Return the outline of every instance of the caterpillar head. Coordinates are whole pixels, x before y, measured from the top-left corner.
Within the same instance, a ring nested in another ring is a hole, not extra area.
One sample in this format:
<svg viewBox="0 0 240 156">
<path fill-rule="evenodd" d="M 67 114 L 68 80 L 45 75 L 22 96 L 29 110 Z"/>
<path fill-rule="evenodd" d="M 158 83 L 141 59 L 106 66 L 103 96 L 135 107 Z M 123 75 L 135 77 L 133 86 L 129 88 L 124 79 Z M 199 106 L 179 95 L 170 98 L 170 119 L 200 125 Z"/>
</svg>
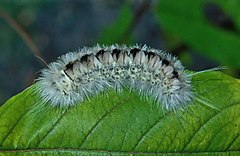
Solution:
<svg viewBox="0 0 240 156">
<path fill-rule="evenodd" d="M 72 79 L 71 81 L 70 77 L 68 77 L 64 71 L 65 70 L 61 70 L 61 72 L 59 73 L 55 79 L 53 79 L 53 85 L 55 85 L 59 91 L 60 91 L 62 95 L 66 95 L 70 93 L 68 92 L 72 90 Z"/>
<path fill-rule="evenodd" d="M 59 103 L 66 103 L 66 101 L 69 101 L 72 90 L 73 90 L 72 85 L 73 83 L 71 79 L 63 69 L 55 68 L 53 68 L 57 66 L 50 66 L 50 70 L 48 69 L 42 70 L 41 76 L 38 80 L 38 83 L 40 86 L 38 90 L 39 90 L 41 94 L 43 99 L 46 101 L 51 101 L 52 105 L 59 105 Z M 60 101 L 59 98 L 59 97 L 62 97 Z"/>
</svg>

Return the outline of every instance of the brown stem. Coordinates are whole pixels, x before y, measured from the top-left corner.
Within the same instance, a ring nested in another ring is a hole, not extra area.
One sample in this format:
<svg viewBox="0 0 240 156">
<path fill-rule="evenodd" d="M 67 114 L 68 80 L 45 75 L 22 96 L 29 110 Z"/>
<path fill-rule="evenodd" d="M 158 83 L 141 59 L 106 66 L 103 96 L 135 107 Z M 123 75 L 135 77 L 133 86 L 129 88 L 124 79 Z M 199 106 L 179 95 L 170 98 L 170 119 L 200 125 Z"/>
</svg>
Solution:
<svg viewBox="0 0 240 156">
<path fill-rule="evenodd" d="M 129 36 L 132 32 L 141 19 L 145 12 L 149 9 L 151 2 L 152 1 L 147 0 L 145 1 L 144 1 L 140 4 L 135 13 L 133 19 L 126 30 L 122 35 L 119 40 L 120 42 L 124 42 Z"/>
<path fill-rule="evenodd" d="M 34 54 L 42 58 L 43 58 L 43 57 L 37 46 L 33 41 L 29 35 L 27 33 L 21 26 L 21 25 L 16 22 L 16 20 L 15 20 L 6 12 L 2 9 L 0 7 L 0 17 L 8 23 L 21 37 L 24 42 L 32 52 Z"/>
</svg>

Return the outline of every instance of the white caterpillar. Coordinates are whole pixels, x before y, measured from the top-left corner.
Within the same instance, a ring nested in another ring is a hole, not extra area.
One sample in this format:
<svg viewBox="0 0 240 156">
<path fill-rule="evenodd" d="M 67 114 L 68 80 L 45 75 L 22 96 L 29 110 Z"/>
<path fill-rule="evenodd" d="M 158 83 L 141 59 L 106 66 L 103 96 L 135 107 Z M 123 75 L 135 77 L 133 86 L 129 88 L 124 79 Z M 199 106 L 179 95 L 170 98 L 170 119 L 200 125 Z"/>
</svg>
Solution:
<svg viewBox="0 0 240 156">
<path fill-rule="evenodd" d="M 174 111 L 180 108 L 184 108 L 196 98 L 191 85 L 191 78 L 192 74 L 187 73 L 179 60 L 172 56 L 159 50 L 153 49 L 146 46 L 141 47 L 137 45 L 130 47 L 123 45 L 102 46 L 98 45 L 94 47 L 84 48 L 77 52 L 78 53 L 72 52 L 62 56 L 55 62 L 51 63 L 48 67 L 48 69 L 44 69 L 38 81 L 39 85 L 39 91 L 44 102 L 50 102 L 52 106 L 68 107 L 74 105 L 78 102 L 82 102 L 87 98 L 98 94 L 100 92 L 112 88 L 120 92 L 123 87 L 139 91 L 141 95 L 145 95 L 150 96 L 165 109 Z"/>
</svg>

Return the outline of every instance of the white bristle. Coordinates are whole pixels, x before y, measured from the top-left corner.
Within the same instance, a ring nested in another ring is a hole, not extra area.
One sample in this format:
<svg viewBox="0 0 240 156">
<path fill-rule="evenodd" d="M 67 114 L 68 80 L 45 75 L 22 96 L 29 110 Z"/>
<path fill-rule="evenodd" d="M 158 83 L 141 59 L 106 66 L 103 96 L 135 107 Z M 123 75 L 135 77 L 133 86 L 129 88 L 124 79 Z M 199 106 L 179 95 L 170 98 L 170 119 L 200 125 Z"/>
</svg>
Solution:
<svg viewBox="0 0 240 156">
<path fill-rule="evenodd" d="M 137 45 L 129 47 L 115 44 L 117 45 L 105 46 L 96 46 L 82 49 L 78 52 L 69 53 L 59 58 L 57 61 L 50 64 L 48 69 L 44 69 L 37 83 L 39 84 L 39 91 L 44 102 L 49 102 L 52 106 L 68 107 L 76 104 L 91 96 L 97 95 L 100 92 L 112 88 L 119 91 L 126 85 L 131 90 L 137 90 L 143 95 L 151 96 L 154 99 L 166 109 L 175 111 L 179 108 L 184 108 L 193 101 L 194 95 L 191 86 L 191 75 L 186 72 L 180 61 L 174 57 L 159 50 L 153 49 L 146 46 L 141 47 Z"/>
</svg>

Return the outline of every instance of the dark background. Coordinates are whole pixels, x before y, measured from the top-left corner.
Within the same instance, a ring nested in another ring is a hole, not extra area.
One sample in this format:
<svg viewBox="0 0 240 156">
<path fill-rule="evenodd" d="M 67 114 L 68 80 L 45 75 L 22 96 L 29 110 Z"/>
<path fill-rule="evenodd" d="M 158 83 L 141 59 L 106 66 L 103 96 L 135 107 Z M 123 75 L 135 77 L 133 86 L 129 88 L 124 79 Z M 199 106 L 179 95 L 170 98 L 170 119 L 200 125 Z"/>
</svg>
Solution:
<svg viewBox="0 0 240 156">
<path fill-rule="evenodd" d="M 5 0 L 0 0 L 0 105 L 13 95 L 16 94 L 32 84 L 37 77 L 40 70 L 46 66 L 36 55 L 42 58 L 48 63 L 55 60 L 57 57 L 70 51 L 75 51 L 84 46 L 92 46 L 98 43 L 102 44 L 123 43 L 129 45 L 137 43 L 142 44 L 167 51 L 180 58 L 187 69 L 198 71 L 219 66 L 226 66 L 229 68 L 223 72 L 239 78 L 240 60 L 240 39 L 239 35 L 240 27 L 240 0 L 231 0 L 227 1 L 223 0 L 163 0 L 159 1 L 155 0 L 70 0 L 61 1 L 53 0 L 15 0 L 11 1 Z"/>
</svg>

